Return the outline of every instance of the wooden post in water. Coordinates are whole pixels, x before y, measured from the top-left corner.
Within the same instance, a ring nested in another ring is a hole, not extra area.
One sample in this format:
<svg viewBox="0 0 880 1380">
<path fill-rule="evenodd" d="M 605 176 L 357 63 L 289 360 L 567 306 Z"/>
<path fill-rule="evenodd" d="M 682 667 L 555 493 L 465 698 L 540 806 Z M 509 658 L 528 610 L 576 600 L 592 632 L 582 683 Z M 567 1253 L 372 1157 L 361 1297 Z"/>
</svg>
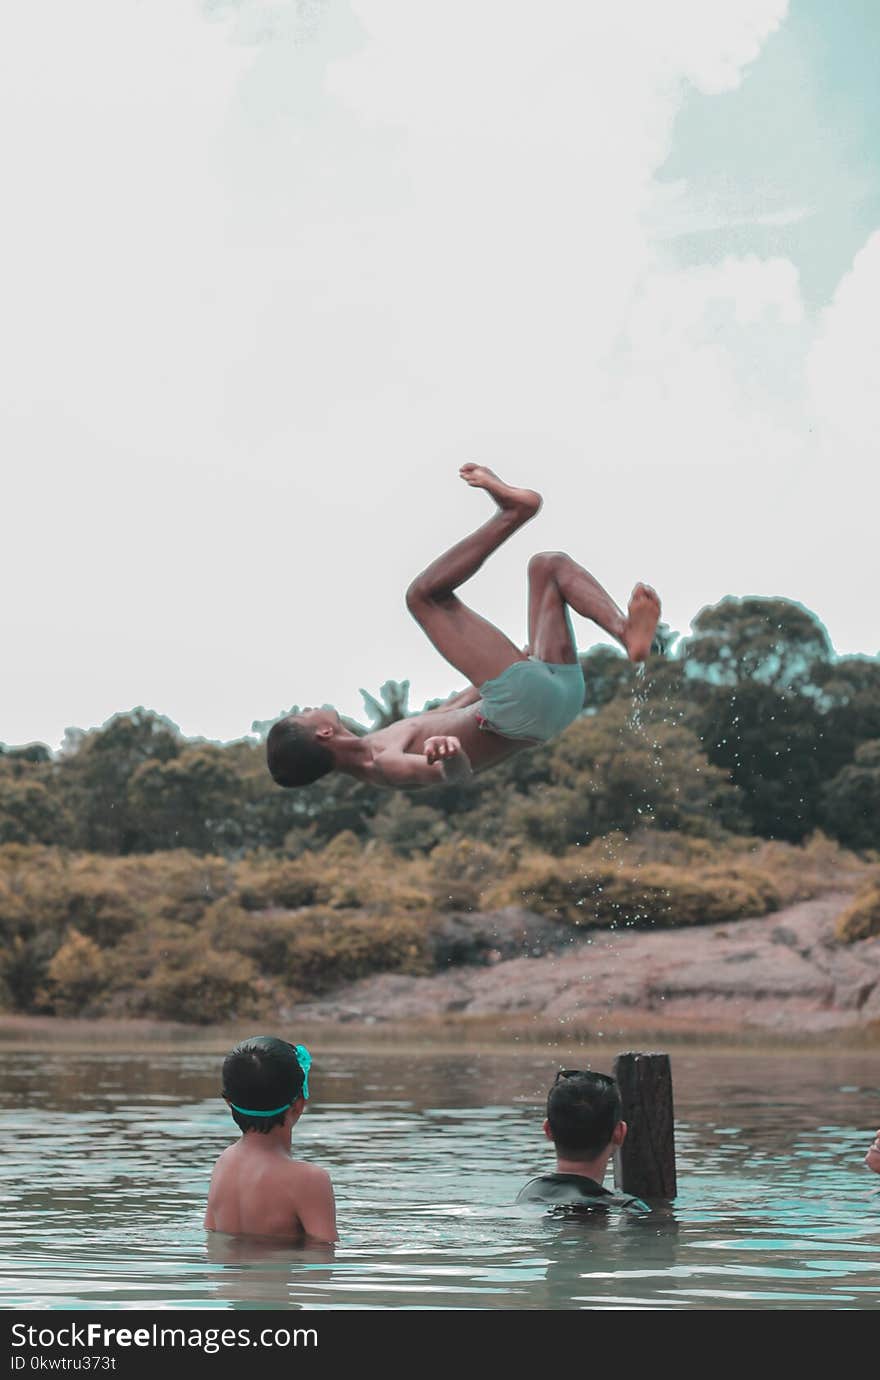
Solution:
<svg viewBox="0 0 880 1380">
<path fill-rule="evenodd" d="M 613 1070 L 621 1094 L 623 1119 L 628 1125 L 626 1141 L 614 1154 L 614 1180 L 618 1190 L 643 1198 L 673 1199 L 677 1193 L 675 1161 L 672 1081 L 669 1055 L 660 1053 L 625 1053 L 617 1055 Z"/>
</svg>

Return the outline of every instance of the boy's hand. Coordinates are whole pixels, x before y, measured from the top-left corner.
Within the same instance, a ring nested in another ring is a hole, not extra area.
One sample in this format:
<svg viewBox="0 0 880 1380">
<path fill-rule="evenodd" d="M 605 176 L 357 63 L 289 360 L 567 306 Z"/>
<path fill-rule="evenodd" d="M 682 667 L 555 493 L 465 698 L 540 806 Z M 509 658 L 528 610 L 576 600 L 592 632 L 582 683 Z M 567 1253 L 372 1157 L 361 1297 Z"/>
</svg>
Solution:
<svg viewBox="0 0 880 1380">
<path fill-rule="evenodd" d="M 865 1158 L 865 1163 L 867 1167 L 875 1172 L 880 1173 L 880 1130 L 877 1134 L 873 1143 L 869 1149 Z"/>
<path fill-rule="evenodd" d="M 437 735 L 425 740 L 423 752 L 429 765 L 439 764 L 444 781 L 450 784 L 457 784 L 468 780 L 473 773 L 470 761 L 458 738 L 450 735 Z"/>
<path fill-rule="evenodd" d="M 461 754 L 461 743 L 457 737 L 445 735 L 438 735 L 426 739 L 424 745 L 424 754 L 429 764 L 433 764 L 440 761 L 444 761 Z"/>
</svg>

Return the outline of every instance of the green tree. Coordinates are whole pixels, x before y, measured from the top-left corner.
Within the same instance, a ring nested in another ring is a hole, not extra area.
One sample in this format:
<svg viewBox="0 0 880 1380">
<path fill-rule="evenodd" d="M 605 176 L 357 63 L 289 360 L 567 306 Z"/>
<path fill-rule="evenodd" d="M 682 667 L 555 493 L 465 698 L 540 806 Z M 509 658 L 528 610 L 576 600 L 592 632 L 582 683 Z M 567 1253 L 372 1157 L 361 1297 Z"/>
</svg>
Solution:
<svg viewBox="0 0 880 1380">
<path fill-rule="evenodd" d="M 77 845 L 92 851 L 120 854 L 135 851 L 139 842 L 139 823 L 128 797 L 129 784 L 138 768 L 148 761 L 167 762 L 178 755 L 182 746 L 179 730 L 166 718 L 140 707 L 129 712 L 115 715 L 100 728 L 84 734 L 69 733 L 66 753 L 62 757 L 59 774 L 63 798 L 76 822 Z"/>
<path fill-rule="evenodd" d="M 710 762 L 724 769 L 742 792 L 744 809 L 755 834 L 796 842 L 802 839 L 819 824 L 821 789 L 826 773 L 823 718 L 812 701 L 802 694 L 784 694 L 765 683 L 740 683 L 733 693 L 718 689 L 708 697 L 701 714 L 701 736 Z"/>
<path fill-rule="evenodd" d="M 829 776 L 852 760 L 859 743 L 880 738 L 880 658 L 852 656 L 836 660 L 819 668 L 816 678 L 816 701 L 823 714 Z"/>
<path fill-rule="evenodd" d="M 51 774 L 39 768 L 22 769 L 22 763 L 10 764 L 8 758 L 0 758 L 0 843 L 68 843 L 72 836 L 72 819 L 59 798 Z"/>
<path fill-rule="evenodd" d="M 856 749 L 854 762 L 844 767 L 823 789 L 821 816 L 824 830 L 848 847 L 860 850 L 880 850 L 880 738 L 862 744 Z"/>
<path fill-rule="evenodd" d="M 779 690 L 803 690 L 814 683 L 817 667 L 830 662 L 833 652 L 827 632 L 814 614 L 802 606 L 788 599 L 759 597 L 737 598 L 728 596 L 715 605 L 704 608 L 692 622 L 693 634 L 682 643 L 681 652 L 688 674 L 708 681 L 714 685 L 736 686 L 744 682 L 757 682 Z"/>
<path fill-rule="evenodd" d="M 651 650 L 652 657 L 660 657 L 664 659 L 674 658 L 676 654 L 676 647 L 681 637 L 680 633 L 672 629 L 670 625 L 661 620 L 658 624 L 653 639 Z"/>
<path fill-rule="evenodd" d="M 550 748 L 548 785 L 508 804 L 506 831 L 555 852 L 617 830 L 626 833 L 647 825 L 693 833 L 713 833 L 738 823 L 738 793 L 731 785 L 725 771 L 710 765 L 696 736 L 681 724 L 634 724 L 630 707 L 618 700 L 594 716 L 579 719 Z"/>
<path fill-rule="evenodd" d="M 51 762 L 51 752 L 45 744 L 36 742 L 16 747 L 0 744 L 0 759 L 5 758 L 8 763 L 26 762 L 33 764 L 47 764 Z"/>
<path fill-rule="evenodd" d="M 595 711 L 619 696 L 631 693 L 635 680 L 635 669 L 624 653 L 611 646 L 599 644 L 579 656 L 585 682 L 585 709 Z"/>
<path fill-rule="evenodd" d="M 226 750 L 216 745 L 205 744 L 186 748 L 169 760 L 147 759 L 136 769 L 129 784 L 127 796 L 130 815 L 136 821 L 138 843 L 145 849 L 187 848 L 199 853 L 228 851 L 241 845 L 245 836 L 240 817 L 244 812 L 236 791 L 239 778 Z"/>
<path fill-rule="evenodd" d="M 390 680 L 381 685 L 378 698 L 363 689 L 359 690 L 364 702 L 365 709 L 370 720 L 370 731 L 374 732 L 385 728 L 407 717 L 410 713 L 408 705 L 410 686 L 409 679 L 401 682 Z"/>
</svg>

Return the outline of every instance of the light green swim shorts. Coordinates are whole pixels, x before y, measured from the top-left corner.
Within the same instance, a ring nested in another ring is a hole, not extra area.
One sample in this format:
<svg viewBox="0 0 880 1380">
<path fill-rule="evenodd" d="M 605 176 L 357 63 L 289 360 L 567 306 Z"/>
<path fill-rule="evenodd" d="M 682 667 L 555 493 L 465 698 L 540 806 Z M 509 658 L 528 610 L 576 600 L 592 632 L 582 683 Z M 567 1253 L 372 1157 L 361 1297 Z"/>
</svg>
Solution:
<svg viewBox="0 0 880 1380">
<path fill-rule="evenodd" d="M 579 715 L 584 705 L 585 689 L 583 674 L 579 664 L 554 664 L 531 658 L 512 664 L 498 676 L 487 681 L 479 687 L 482 698 L 480 709 L 482 726 L 509 738 L 547 741 L 558 734 Z"/>
</svg>

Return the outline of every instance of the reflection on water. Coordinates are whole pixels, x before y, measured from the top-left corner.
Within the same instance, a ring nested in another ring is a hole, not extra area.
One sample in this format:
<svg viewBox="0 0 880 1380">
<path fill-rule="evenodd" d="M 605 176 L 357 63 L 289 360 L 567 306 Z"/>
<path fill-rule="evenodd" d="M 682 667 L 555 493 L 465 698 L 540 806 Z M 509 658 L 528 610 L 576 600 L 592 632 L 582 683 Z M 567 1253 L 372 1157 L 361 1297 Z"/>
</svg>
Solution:
<svg viewBox="0 0 880 1380">
<path fill-rule="evenodd" d="M 337 1248 L 224 1238 L 204 1233 L 201 1224 L 210 1166 L 236 1132 L 217 1093 L 220 1060 L 215 1055 L 8 1054 L 0 1078 L 4 1244 L 0 1270 L 0 1306 L 7 1308 L 575 1309 L 880 1308 L 880 1181 L 861 1167 L 865 1150 L 880 1117 L 876 1056 L 673 1055 L 680 1195 L 673 1206 L 645 1218 L 599 1214 L 587 1220 L 565 1221 L 511 1205 L 524 1179 L 553 1166 L 541 1130 L 543 1095 L 557 1065 L 552 1055 L 323 1055 L 317 1047 L 312 1104 L 294 1139 L 302 1154 L 329 1169 L 336 1189 L 341 1240 Z"/>
</svg>

